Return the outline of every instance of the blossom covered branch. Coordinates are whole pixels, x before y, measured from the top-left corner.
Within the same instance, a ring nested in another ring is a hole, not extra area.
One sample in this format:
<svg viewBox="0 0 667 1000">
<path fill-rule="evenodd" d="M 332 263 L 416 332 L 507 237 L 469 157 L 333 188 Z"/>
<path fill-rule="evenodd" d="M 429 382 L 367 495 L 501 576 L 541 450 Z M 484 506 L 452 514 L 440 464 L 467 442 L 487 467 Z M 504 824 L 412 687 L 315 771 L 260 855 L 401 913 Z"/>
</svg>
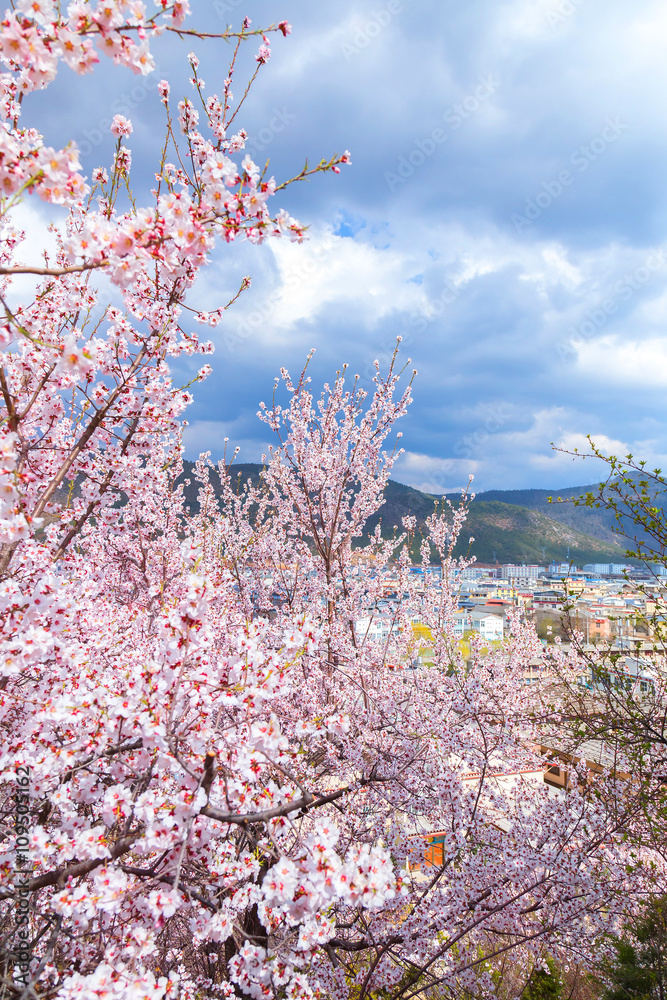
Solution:
<svg viewBox="0 0 667 1000">
<path fill-rule="evenodd" d="M 526 968 L 540 957 L 543 938 L 554 955 L 586 950 L 648 884 L 649 865 L 635 855 L 626 831 L 640 829 L 646 799 L 615 771 L 556 795 L 543 782 L 538 728 L 521 681 L 526 664 L 543 650 L 534 633 L 517 619 L 507 642 L 494 650 L 475 645 L 468 664 L 454 633 L 456 546 L 471 498 L 433 510 L 419 547 L 412 519 L 399 532 L 368 531 L 399 452 L 390 440 L 412 397 L 397 359 L 365 389 L 342 368 L 318 396 L 311 391 L 307 368 L 295 381 L 284 369 L 259 416 L 278 439 L 258 480 L 238 483 L 228 464 L 201 456 L 185 484 L 181 421 L 192 394 L 172 383 L 171 360 L 214 351 L 184 317 L 215 328 L 230 302 L 204 314 L 196 308 L 196 279 L 216 251 L 239 239 L 305 238 L 304 226 L 271 204 L 286 184 L 350 163 L 347 151 L 278 183 L 244 154 L 245 132 L 235 124 L 248 88 L 234 101 L 239 45 L 261 37 L 250 81 L 270 59 L 270 33 L 289 34 L 287 21 L 262 31 L 248 22 L 213 36 L 231 43 L 230 67 L 217 93 L 207 94 L 192 52 L 193 96 L 173 105 L 167 80 L 158 84 L 166 123 L 153 192 L 136 198 L 131 185 L 131 121 L 116 116 L 114 161 L 85 178 L 74 143 L 55 151 L 23 120 L 31 92 L 52 84 L 60 61 L 79 74 L 92 70 L 102 54 L 140 74 L 153 69 L 151 45 L 164 29 L 182 37 L 212 37 L 187 26 L 189 3 L 160 0 L 151 15 L 143 2 L 18 0 L 3 19 L 0 46 L 0 591 L 0 911 L 3 988 L 64 1000 L 230 996 L 399 1000 L 440 983 L 490 996 L 494 982 L 483 961 L 513 944 Z M 11 225 L 15 207 L 32 195 L 70 212 L 41 268 L 20 261 L 23 235 Z M 25 899 L 32 953 L 24 963 L 16 943 L 15 906 Z M 414 558 L 440 567 L 440 583 L 422 588 L 412 572 Z M 430 637 L 430 664 L 416 670 L 417 626 Z M 14 279 L 31 273 L 39 280 L 24 301 Z M 390 623 L 381 637 L 370 626 L 380 617 Z M 191 511 L 184 502 L 186 484 L 197 494 Z M 386 611 L 389 583 L 400 598 Z M 211 373 L 204 363 L 192 384 Z"/>
</svg>

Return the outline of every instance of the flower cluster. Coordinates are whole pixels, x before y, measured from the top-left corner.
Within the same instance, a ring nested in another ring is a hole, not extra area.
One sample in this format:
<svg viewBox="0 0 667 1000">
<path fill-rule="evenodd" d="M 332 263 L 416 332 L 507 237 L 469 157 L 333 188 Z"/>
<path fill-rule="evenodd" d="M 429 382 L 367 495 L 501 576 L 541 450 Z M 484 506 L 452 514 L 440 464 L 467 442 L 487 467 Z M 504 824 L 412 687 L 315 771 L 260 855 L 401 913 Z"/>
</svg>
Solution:
<svg viewBox="0 0 667 1000">
<path fill-rule="evenodd" d="M 30 900 L 33 990 L 58 1000 L 225 997 L 341 998 L 404 993 L 408 966 L 415 992 L 434 982 L 480 994 L 476 969 L 512 940 L 525 963 L 535 960 L 544 939 L 553 955 L 595 949 L 595 937 L 657 877 L 664 877 L 664 859 L 637 860 L 620 831 L 641 830 L 643 813 L 633 785 L 602 773 L 591 796 L 585 778 L 566 795 L 552 795 L 542 780 L 539 735 L 520 680 L 526 664 L 543 652 L 535 634 L 517 620 L 504 647 L 464 660 L 452 626 L 454 547 L 465 522 L 467 499 L 428 518 L 421 559 L 440 561 L 442 585 L 419 589 L 412 573 L 412 521 L 390 538 L 368 530 L 398 454 L 387 443 L 412 396 L 393 362 L 367 392 L 341 374 L 317 396 L 285 369 L 260 417 L 279 440 L 258 480 L 240 481 L 225 462 L 183 462 L 182 417 L 208 364 L 184 388 L 171 381 L 171 358 L 212 352 L 185 323 L 196 279 L 219 243 L 305 235 L 299 222 L 270 206 L 280 185 L 243 152 L 245 132 L 232 132 L 235 54 L 220 93 L 204 97 L 195 56 L 188 57 L 202 106 L 184 98 L 173 118 L 168 83 L 160 82 L 169 150 L 145 205 L 131 195 L 131 122 L 114 117 L 115 160 L 95 170 L 90 193 L 73 144 L 57 152 L 21 122 L 22 96 L 53 81 L 59 59 L 80 73 L 91 70 L 102 52 L 138 73 L 153 67 L 149 42 L 160 29 L 182 34 L 189 3 L 158 0 L 152 14 L 141 0 L 16 1 L 0 33 L 0 180 L 3 217 L 0 246 L 6 302 L 0 345 L 0 796 L 6 815 L 15 801 L 17 767 L 30 769 L 24 890 Z M 18 257 L 23 237 L 6 220 L 29 192 L 71 211 L 41 269 L 25 268 Z M 386 641 L 359 632 L 359 619 L 379 613 L 390 580 L 398 595 Z M 411 672 L 417 618 L 432 637 L 432 667 Z M 257 30 L 245 19 L 234 43 L 258 36 L 260 66 L 269 58 L 269 31 L 289 34 L 288 23 Z M 0 872 L 6 885 L 14 878 L 15 844 L 7 826 L 0 840 Z M 0 923 L 6 943 L 15 932 L 12 894 L 0 894 Z M 297 175 L 302 179 L 350 162 L 347 151 Z M 23 301 L 11 279 L 38 270 L 35 288 Z M 193 314 L 214 327 L 226 307 Z"/>
</svg>

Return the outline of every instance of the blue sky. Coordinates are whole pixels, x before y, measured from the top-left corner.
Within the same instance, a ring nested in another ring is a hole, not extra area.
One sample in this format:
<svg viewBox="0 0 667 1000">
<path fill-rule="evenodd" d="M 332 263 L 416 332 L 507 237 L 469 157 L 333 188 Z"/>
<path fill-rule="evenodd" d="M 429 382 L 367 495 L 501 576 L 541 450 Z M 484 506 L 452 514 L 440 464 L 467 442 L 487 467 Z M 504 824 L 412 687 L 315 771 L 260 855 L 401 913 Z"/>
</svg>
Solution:
<svg viewBox="0 0 667 1000">
<path fill-rule="evenodd" d="M 306 155 L 311 161 L 348 148 L 353 165 L 285 192 L 280 202 L 311 228 L 308 244 L 235 245 L 217 253 L 196 291 L 201 308 L 216 307 L 250 273 L 254 284 L 215 332 L 214 375 L 197 392 L 185 437 L 190 458 L 203 449 L 220 458 L 225 437 L 241 447 L 241 460 L 257 461 L 269 442 L 255 414 L 282 365 L 299 371 L 310 347 L 317 348 L 311 371 L 317 385 L 346 362 L 366 380 L 374 358 L 387 362 L 398 334 L 418 373 L 410 415 L 401 422 L 405 452 L 394 478 L 433 492 L 453 491 L 474 474 L 476 488 L 562 487 L 595 480 L 597 472 L 552 451 L 551 442 L 580 447 L 588 432 L 604 447 L 664 463 L 667 302 L 667 8 L 661 0 L 420 0 L 253 0 L 194 0 L 195 19 L 210 29 L 250 14 L 256 26 L 288 18 L 294 34 L 274 39 L 272 56 L 238 121 L 250 133 L 250 152 L 281 180 L 299 170 Z M 130 104 L 136 191 L 149 188 L 163 122 L 154 86 L 124 71 L 104 69 L 84 82 L 63 69 L 55 87 L 31 98 L 49 142 L 78 138 L 87 170 L 109 158 L 113 142 L 100 126 L 124 102 Z M 188 91 L 186 54 L 190 45 L 164 39 L 156 50 L 159 72 L 173 80 L 172 95 Z M 214 42 L 194 45 L 209 92 L 218 89 L 225 74 L 226 46 Z"/>
</svg>

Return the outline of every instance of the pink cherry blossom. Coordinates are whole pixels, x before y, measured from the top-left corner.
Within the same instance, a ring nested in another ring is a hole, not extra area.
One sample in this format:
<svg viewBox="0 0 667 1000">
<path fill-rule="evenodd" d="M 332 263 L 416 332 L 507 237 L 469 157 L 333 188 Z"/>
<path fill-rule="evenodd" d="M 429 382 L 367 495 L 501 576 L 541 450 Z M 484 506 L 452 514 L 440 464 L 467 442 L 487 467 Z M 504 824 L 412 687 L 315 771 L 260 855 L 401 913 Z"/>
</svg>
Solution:
<svg viewBox="0 0 667 1000">
<path fill-rule="evenodd" d="M 468 563 L 454 556 L 471 498 L 439 507 L 426 521 L 420 551 L 411 518 L 393 533 L 369 532 L 396 460 L 395 429 L 412 401 L 411 375 L 402 378 L 397 357 L 365 387 L 344 368 L 319 391 L 283 368 L 258 417 L 274 441 L 259 482 L 236 476 L 230 458 L 214 467 L 207 454 L 186 470 L 183 460 L 183 415 L 211 366 L 194 364 L 188 386 L 172 380 L 171 359 L 213 352 L 189 325 L 220 323 L 229 301 L 197 304 L 198 280 L 216 249 L 236 240 L 305 239 L 305 226 L 274 204 L 281 185 L 248 156 L 231 86 L 246 88 L 234 53 L 219 93 L 178 103 L 178 124 L 171 117 L 168 82 L 159 83 L 168 145 L 151 192 L 130 188 L 130 151 L 119 141 L 111 163 L 95 168 L 91 194 L 74 143 L 54 149 L 22 118 L 31 108 L 21 95 L 50 86 L 61 62 L 79 75 L 94 70 L 101 54 L 138 74 L 154 68 L 151 44 L 162 31 L 182 36 L 191 6 L 185 2 L 72 1 L 20 0 L 1 22 L 0 185 L 7 207 L 0 234 L 3 285 L 10 304 L 0 330 L 0 789 L 5 817 L 0 914 L 5 942 L 15 943 L 16 870 L 25 876 L 34 952 L 32 991 L 59 1000 L 233 996 L 346 999 L 404 995 L 407 965 L 436 991 L 491 995 L 486 967 L 511 941 L 517 965 L 527 969 L 544 954 L 591 961 L 608 935 L 665 876 L 665 859 L 649 846 L 650 821 L 622 760 L 593 779 L 580 764 L 568 792 L 552 793 L 543 778 L 542 731 L 559 717 L 548 684 L 525 690 L 523 670 L 545 653 L 533 630 L 516 616 L 503 646 L 489 650 L 479 641 L 464 660 L 454 627 L 457 579 Z M 66 222 L 54 211 L 54 244 L 30 294 L 19 293 L 22 235 L 8 217 L 33 192 L 48 206 L 67 206 Z M 219 34 L 235 46 L 261 36 L 257 73 L 269 57 L 269 33 L 289 35 L 288 22 L 257 30 L 246 17 L 237 32 Z M 416 623 L 432 636 L 432 665 L 413 671 Z M 556 651 L 558 670 L 575 684 L 581 666 L 575 655 Z M 299 174 L 300 180 L 350 164 L 348 151 Z M 651 793 L 662 795 L 656 761 L 646 760 L 644 783 Z M 419 557 L 438 581 L 418 586 L 411 570 Z M 132 132 L 128 120 L 117 114 L 111 131 L 121 140 Z M 382 638 L 369 627 L 380 615 L 388 628 Z M 388 586 L 402 596 L 386 608 Z"/>
<path fill-rule="evenodd" d="M 114 116 L 111 127 L 111 131 L 114 136 L 121 137 L 125 137 L 132 134 L 133 129 L 131 121 L 122 115 L 118 114 Z"/>
</svg>

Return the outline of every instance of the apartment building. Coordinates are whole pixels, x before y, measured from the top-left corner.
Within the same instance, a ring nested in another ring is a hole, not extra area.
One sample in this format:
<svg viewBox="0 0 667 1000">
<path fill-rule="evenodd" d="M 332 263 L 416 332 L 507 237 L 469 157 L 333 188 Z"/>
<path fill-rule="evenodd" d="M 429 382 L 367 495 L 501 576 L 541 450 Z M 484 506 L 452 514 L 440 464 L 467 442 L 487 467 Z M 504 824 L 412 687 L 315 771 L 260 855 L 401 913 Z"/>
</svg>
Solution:
<svg viewBox="0 0 667 1000">
<path fill-rule="evenodd" d="M 526 581 L 537 580 L 540 574 L 541 568 L 537 565 L 526 565 L 506 564 L 502 566 L 502 579 L 507 580 Z"/>
<path fill-rule="evenodd" d="M 504 634 L 503 618 L 499 615 L 479 610 L 473 611 L 461 611 L 454 616 L 455 631 L 462 635 L 467 631 L 477 632 L 483 638 L 490 641 L 497 641 L 502 639 Z"/>
</svg>

